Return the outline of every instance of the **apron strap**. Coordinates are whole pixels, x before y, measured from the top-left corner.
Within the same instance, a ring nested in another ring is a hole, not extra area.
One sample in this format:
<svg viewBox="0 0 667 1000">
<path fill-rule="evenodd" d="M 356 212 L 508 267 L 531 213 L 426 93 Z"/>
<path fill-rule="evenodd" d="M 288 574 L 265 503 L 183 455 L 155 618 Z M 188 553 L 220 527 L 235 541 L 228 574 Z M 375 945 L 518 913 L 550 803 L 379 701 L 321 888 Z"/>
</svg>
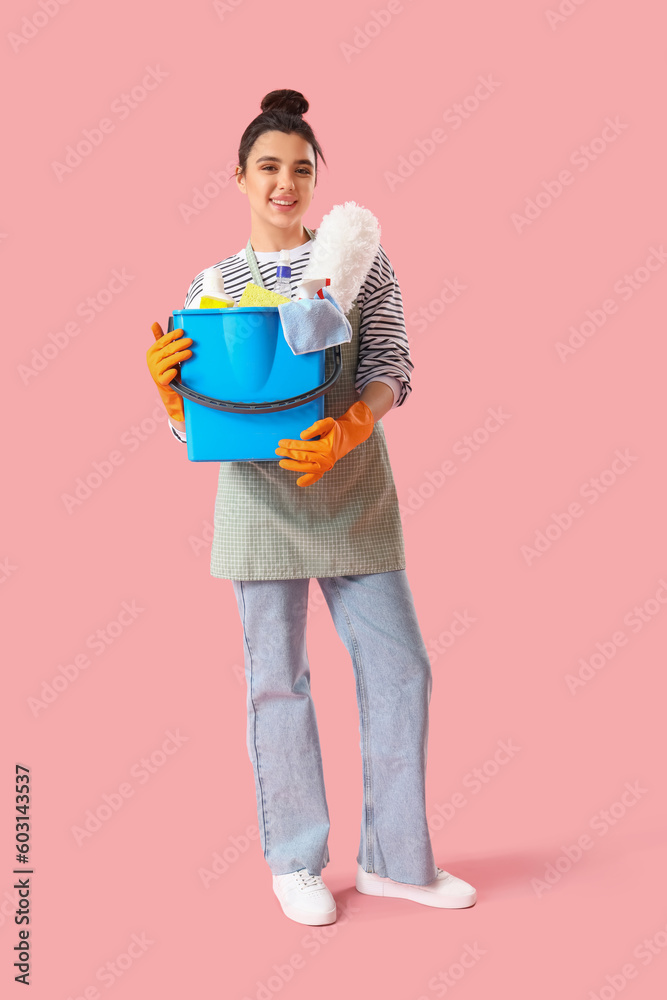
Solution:
<svg viewBox="0 0 667 1000">
<path fill-rule="evenodd" d="M 259 271 L 257 260 L 249 238 L 248 242 L 245 249 L 246 260 L 250 268 L 254 283 L 263 288 L 265 287 L 263 280 Z M 316 236 L 315 231 L 309 229 L 308 227 L 304 226 L 305 231 L 307 232 L 311 240 L 315 240 Z"/>
</svg>

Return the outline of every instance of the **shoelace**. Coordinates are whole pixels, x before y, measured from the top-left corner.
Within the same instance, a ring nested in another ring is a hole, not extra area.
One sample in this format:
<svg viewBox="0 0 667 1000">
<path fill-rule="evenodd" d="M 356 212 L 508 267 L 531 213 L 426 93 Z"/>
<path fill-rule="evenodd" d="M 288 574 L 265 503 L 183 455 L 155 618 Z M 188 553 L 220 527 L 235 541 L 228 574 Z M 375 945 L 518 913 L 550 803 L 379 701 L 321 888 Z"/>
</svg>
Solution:
<svg viewBox="0 0 667 1000">
<path fill-rule="evenodd" d="M 321 876 L 308 873 L 307 869 L 305 870 L 300 870 L 298 874 L 306 887 L 316 886 L 323 887 Z"/>
</svg>

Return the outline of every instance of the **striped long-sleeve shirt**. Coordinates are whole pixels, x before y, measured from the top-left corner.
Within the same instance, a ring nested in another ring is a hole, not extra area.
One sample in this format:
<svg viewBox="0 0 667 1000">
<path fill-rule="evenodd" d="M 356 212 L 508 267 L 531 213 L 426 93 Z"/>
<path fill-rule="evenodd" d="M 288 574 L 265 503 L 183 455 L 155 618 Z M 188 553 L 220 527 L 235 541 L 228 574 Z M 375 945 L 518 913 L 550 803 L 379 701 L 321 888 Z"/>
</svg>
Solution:
<svg viewBox="0 0 667 1000">
<path fill-rule="evenodd" d="M 370 381 L 383 381 L 391 387 L 394 394 L 394 406 L 402 406 L 411 392 L 410 377 L 414 366 L 410 356 L 400 287 L 388 257 L 381 244 L 356 300 L 360 310 L 359 349 L 355 386 L 360 394 Z M 224 279 L 225 293 L 238 302 L 247 283 L 253 280 L 244 249 L 217 263 Z M 300 283 L 309 259 L 313 241 L 309 240 L 300 246 L 290 249 L 292 296 Z M 279 252 L 255 252 L 259 269 L 265 288 L 272 290 L 277 280 L 276 269 Z M 203 270 L 193 279 L 185 299 L 184 308 L 188 308 L 202 290 Z M 181 442 L 186 440 L 185 431 L 170 425 L 174 434 Z"/>
</svg>

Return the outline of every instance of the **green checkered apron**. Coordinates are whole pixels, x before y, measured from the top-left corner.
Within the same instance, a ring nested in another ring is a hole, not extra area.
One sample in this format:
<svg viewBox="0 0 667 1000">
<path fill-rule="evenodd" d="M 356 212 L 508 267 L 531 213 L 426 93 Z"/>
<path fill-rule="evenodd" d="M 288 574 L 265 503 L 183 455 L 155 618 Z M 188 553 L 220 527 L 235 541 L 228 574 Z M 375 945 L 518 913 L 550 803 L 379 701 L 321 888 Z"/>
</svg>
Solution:
<svg viewBox="0 0 667 1000">
<path fill-rule="evenodd" d="M 280 467 L 277 461 L 221 461 L 214 515 L 214 535 L 211 557 L 211 575 L 222 579 L 253 580 L 313 578 L 376 573 L 406 569 L 400 511 L 381 420 L 376 422 L 370 437 L 346 454 L 316 482 L 306 487 L 296 486 L 296 480 L 302 473 Z M 359 397 L 355 384 L 359 347 L 360 310 L 355 300 L 347 316 L 352 328 L 352 341 L 342 344 L 342 374 L 324 398 L 324 416 L 340 417 Z M 245 252 L 255 284 L 264 287 L 250 239 Z M 325 378 L 333 371 L 332 351 L 326 351 Z M 306 229 L 312 240 L 317 233 Z"/>
</svg>

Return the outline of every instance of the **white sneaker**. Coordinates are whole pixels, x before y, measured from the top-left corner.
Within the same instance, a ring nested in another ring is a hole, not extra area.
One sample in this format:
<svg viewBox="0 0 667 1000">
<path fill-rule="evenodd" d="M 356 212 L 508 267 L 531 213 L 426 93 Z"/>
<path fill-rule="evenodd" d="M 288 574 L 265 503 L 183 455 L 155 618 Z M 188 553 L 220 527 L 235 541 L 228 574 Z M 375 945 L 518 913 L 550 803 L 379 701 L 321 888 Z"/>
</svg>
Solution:
<svg viewBox="0 0 667 1000">
<path fill-rule="evenodd" d="M 437 867 L 437 879 L 426 885 L 418 885 L 398 882 L 366 871 L 358 863 L 356 878 L 356 889 L 362 893 L 372 895 L 404 898 L 430 906 L 450 908 L 461 908 L 471 906 L 476 902 L 476 890 L 468 883 Z"/>
<path fill-rule="evenodd" d="M 311 875 L 305 867 L 297 871 L 273 876 L 273 889 L 286 916 L 295 921 L 311 925 L 331 924 L 336 920 L 336 904 L 333 896 L 324 883 L 320 875 Z"/>
</svg>

